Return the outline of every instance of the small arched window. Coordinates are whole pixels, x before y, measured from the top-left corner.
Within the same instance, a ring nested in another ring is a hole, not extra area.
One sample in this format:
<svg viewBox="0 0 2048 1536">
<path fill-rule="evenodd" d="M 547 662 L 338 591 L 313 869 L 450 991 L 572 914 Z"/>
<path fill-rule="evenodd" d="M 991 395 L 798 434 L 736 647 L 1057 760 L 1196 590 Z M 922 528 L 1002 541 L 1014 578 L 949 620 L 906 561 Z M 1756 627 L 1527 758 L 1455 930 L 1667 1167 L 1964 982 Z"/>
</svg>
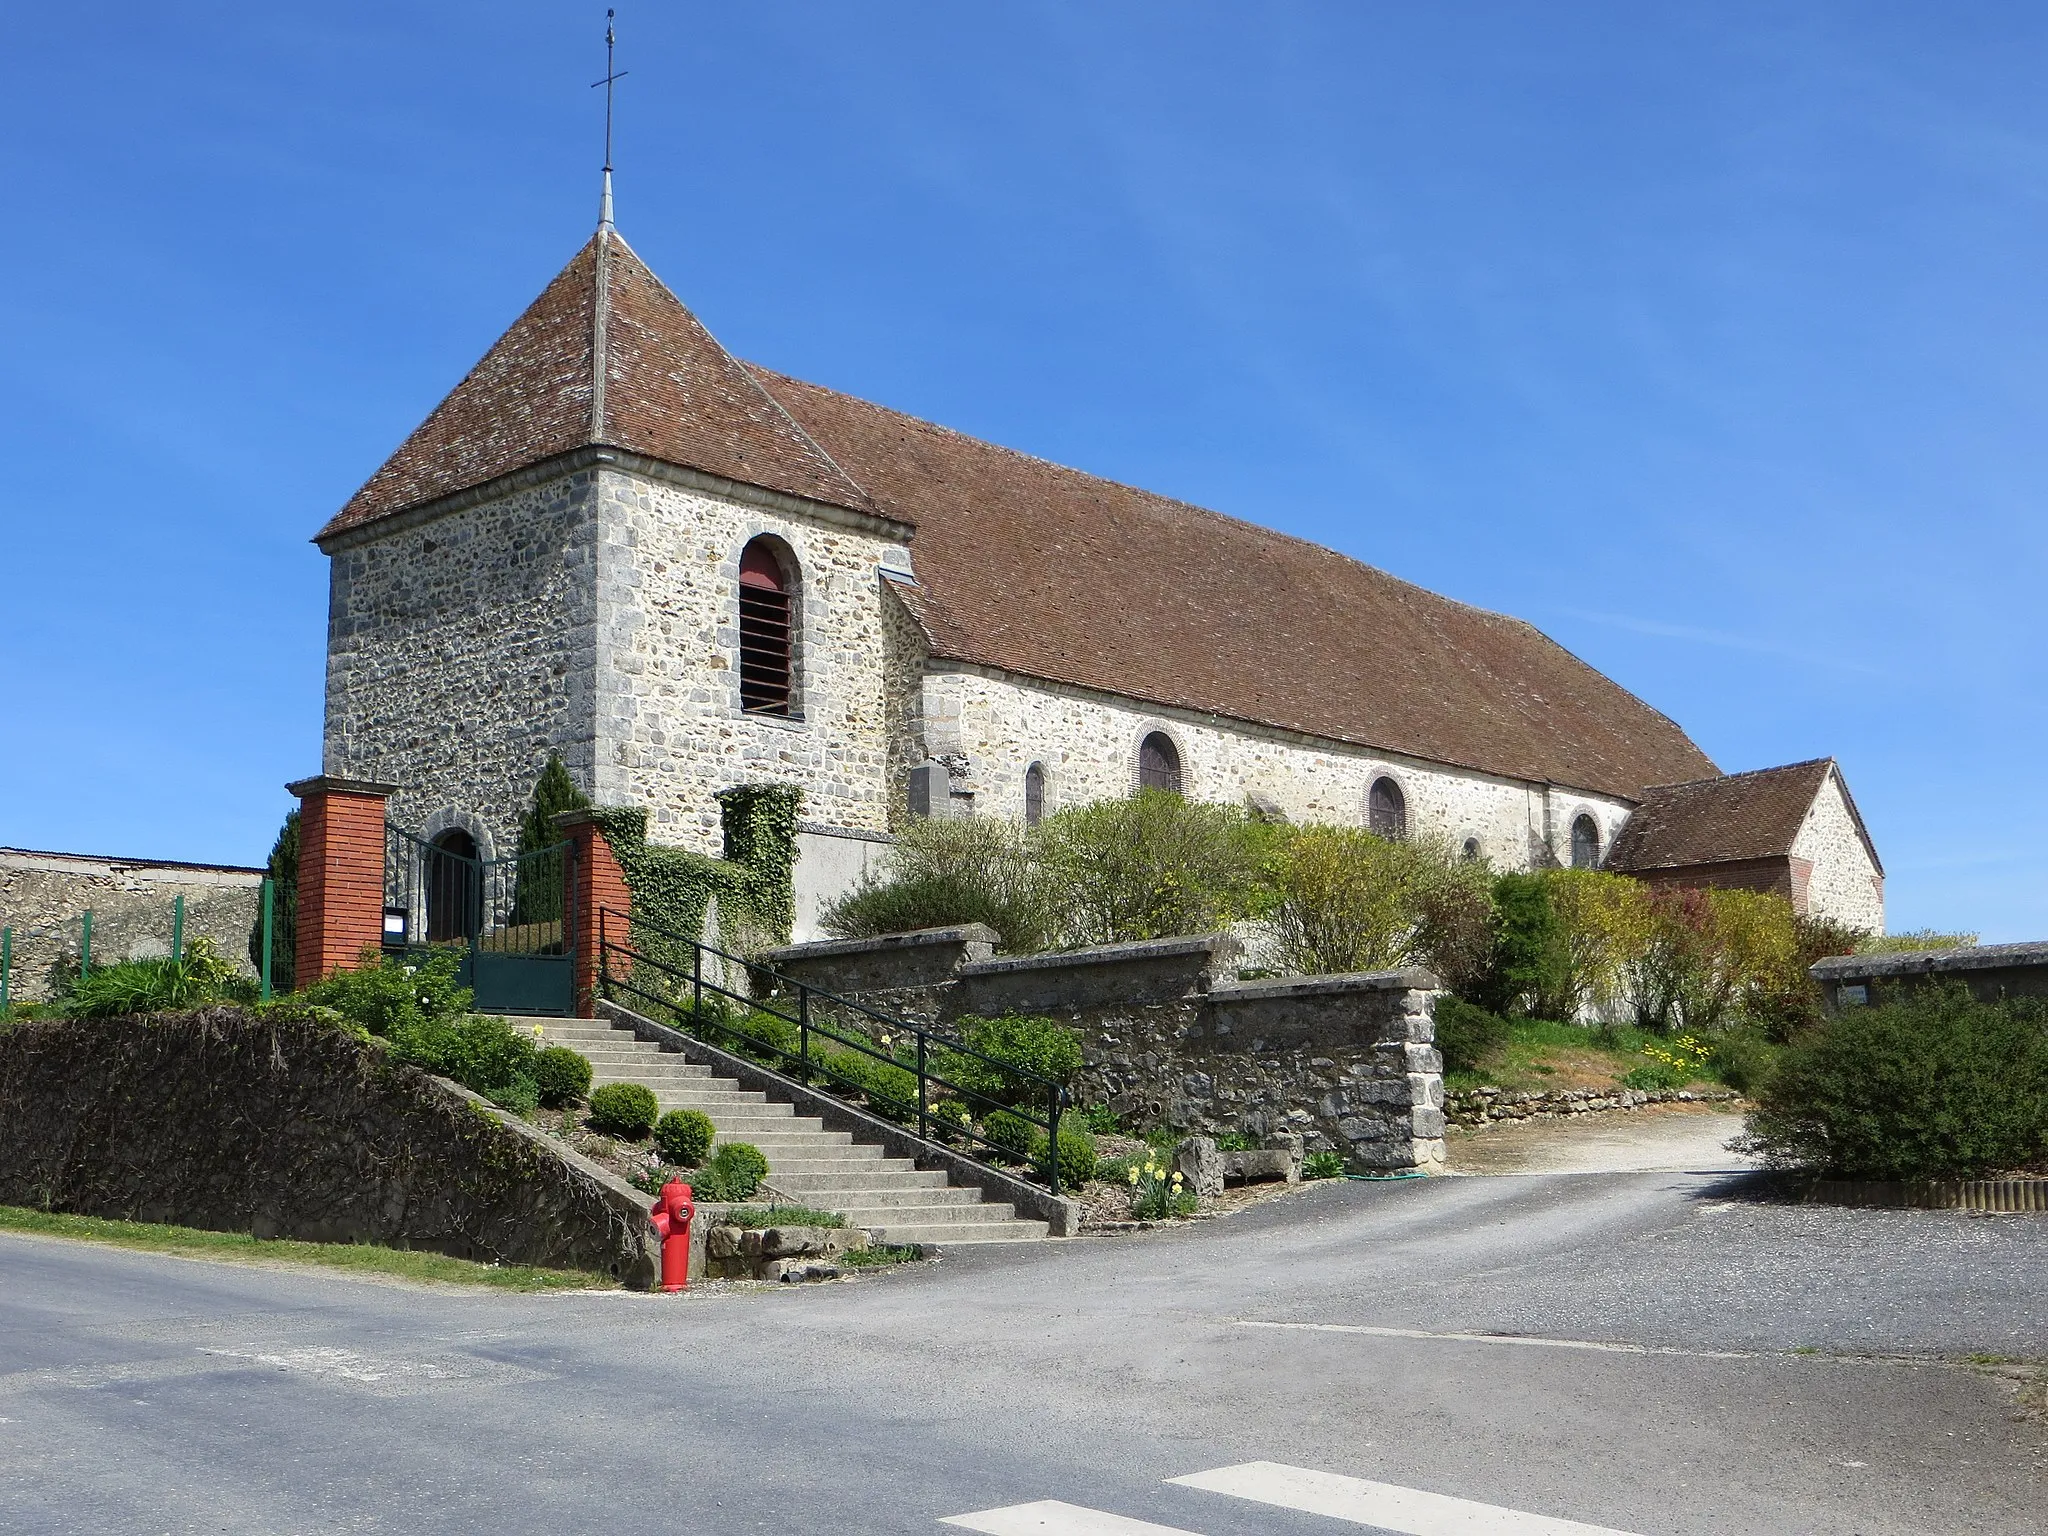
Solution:
<svg viewBox="0 0 2048 1536">
<path fill-rule="evenodd" d="M 1374 781 L 1369 792 L 1369 829 L 1374 835 L 1391 840 L 1404 839 L 1407 832 L 1405 798 L 1400 787 L 1392 778 L 1383 776 Z"/>
<path fill-rule="evenodd" d="M 1182 770 L 1180 756 L 1172 739 L 1163 732 L 1152 732 L 1143 739 L 1139 753 L 1139 789 L 1155 789 L 1177 794 L 1182 793 Z"/>
<path fill-rule="evenodd" d="M 782 561 L 770 539 L 756 537 L 741 553 L 739 581 L 739 626 L 741 707 L 748 712 L 787 716 L 792 712 L 792 608 L 790 583 Z"/>
<path fill-rule="evenodd" d="M 1597 869 L 1600 859 L 1600 833 L 1597 821 L 1589 814 L 1582 814 L 1574 820 L 1571 830 L 1571 866 L 1576 869 Z"/>
<path fill-rule="evenodd" d="M 1463 842 L 1462 853 L 1463 861 L 1467 863 L 1476 863 L 1480 861 L 1481 855 L 1481 849 L 1479 841 L 1476 837 L 1469 837 Z"/>
<path fill-rule="evenodd" d="M 1041 763 L 1033 762 L 1027 768 L 1024 778 L 1024 819 L 1027 827 L 1036 827 L 1043 818 L 1046 774 Z"/>
</svg>

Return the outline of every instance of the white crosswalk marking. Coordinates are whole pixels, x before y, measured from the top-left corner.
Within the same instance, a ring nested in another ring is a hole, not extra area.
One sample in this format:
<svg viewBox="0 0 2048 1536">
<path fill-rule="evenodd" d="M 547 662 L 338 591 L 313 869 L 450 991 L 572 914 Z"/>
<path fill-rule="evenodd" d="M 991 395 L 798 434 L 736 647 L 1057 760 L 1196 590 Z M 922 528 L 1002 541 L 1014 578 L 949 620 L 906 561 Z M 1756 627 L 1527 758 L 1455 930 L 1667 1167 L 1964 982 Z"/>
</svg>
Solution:
<svg viewBox="0 0 2048 1536">
<path fill-rule="evenodd" d="M 1253 1462 L 1170 1479 L 1171 1483 L 1414 1536 L 1628 1536 L 1624 1533 L 1578 1522 L 1522 1512 L 1399 1486 L 1268 1462 Z"/>
<path fill-rule="evenodd" d="M 1052 1500 L 1046 1500 L 946 1518 L 942 1523 L 996 1536 L 1198 1536 L 1187 1531 Z"/>
</svg>

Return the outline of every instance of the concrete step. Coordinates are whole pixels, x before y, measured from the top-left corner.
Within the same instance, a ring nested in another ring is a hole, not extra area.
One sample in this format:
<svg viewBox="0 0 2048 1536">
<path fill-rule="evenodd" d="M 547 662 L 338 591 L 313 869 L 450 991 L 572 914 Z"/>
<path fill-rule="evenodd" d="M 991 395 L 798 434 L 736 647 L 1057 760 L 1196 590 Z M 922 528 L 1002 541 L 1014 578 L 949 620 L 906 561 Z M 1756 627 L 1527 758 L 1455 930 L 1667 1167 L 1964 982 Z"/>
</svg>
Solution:
<svg viewBox="0 0 2048 1536">
<path fill-rule="evenodd" d="M 920 1225 L 977 1225 L 1006 1223 L 1015 1219 L 1015 1209 L 1007 1203 L 982 1202 L 977 1200 L 970 1203 L 921 1205 L 910 1207 L 892 1205 L 856 1205 L 833 1202 L 829 1208 L 844 1216 L 850 1225 L 866 1227 L 913 1223 Z M 978 1189 L 964 1192 L 978 1196 Z"/>
<path fill-rule="evenodd" d="M 918 1219 L 979 1219 L 986 1210 L 979 1189 L 947 1187 L 889 1187 L 878 1189 L 851 1188 L 831 1191 L 792 1190 L 781 1180 L 771 1175 L 770 1181 L 782 1194 L 801 1195 L 806 1203 L 840 1212 L 918 1212 Z"/>
<path fill-rule="evenodd" d="M 834 1177 L 845 1174 L 862 1176 L 910 1168 L 909 1160 L 883 1158 L 880 1148 L 865 1144 L 850 1143 L 842 1147 L 816 1149 L 817 1155 L 803 1154 L 777 1160 L 778 1177 L 785 1173 L 794 1176 L 822 1175 Z"/>
<path fill-rule="evenodd" d="M 850 1132 L 821 1131 L 810 1132 L 765 1131 L 751 1134 L 733 1135 L 720 1132 L 713 1140 L 714 1146 L 734 1141 L 750 1142 L 766 1153 L 801 1150 L 812 1157 L 831 1148 L 851 1145 Z"/>
<path fill-rule="evenodd" d="M 794 1135 L 822 1134 L 825 1130 L 821 1121 L 788 1115 L 782 1117 L 766 1116 L 716 1114 L 711 1117 L 718 1137 L 728 1140 L 749 1140 L 760 1134 L 784 1138 Z"/>
<path fill-rule="evenodd" d="M 870 1162 L 850 1162 L 846 1164 L 834 1164 L 829 1171 L 794 1171 L 786 1166 L 776 1177 L 778 1187 L 792 1193 L 836 1193 L 875 1189 L 945 1189 L 950 1187 L 944 1170 L 883 1169 Z"/>
<path fill-rule="evenodd" d="M 979 1223 L 960 1222 L 935 1224 L 901 1221 L 870 1226 L 871 1240 L 878 1245 L 897 1246 L 920 1244 L 948 1248 L 959 1245 L 1031 1241 L 1045 1239 L 1050 1231 L 1047 1222 L 1033 1220 L 1010 1220 Z"/>
</svg>

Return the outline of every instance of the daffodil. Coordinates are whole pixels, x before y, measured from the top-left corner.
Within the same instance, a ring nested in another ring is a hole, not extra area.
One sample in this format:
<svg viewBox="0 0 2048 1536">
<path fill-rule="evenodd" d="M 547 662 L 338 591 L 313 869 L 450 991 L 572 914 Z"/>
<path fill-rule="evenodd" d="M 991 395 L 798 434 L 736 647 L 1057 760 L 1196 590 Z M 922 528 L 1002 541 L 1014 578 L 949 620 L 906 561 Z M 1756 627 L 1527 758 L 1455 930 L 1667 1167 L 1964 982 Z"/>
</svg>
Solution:
<svg viewBox="0 0 2048 1536">
<path fill-rule="evenodd" d="M 1135 1166 L 1129 1170 L 1128 1179 L 1131 1184 L 1135 1186 L 1139 1182 L 1140 1176 L 1140 1172 Z"/>
</svg>

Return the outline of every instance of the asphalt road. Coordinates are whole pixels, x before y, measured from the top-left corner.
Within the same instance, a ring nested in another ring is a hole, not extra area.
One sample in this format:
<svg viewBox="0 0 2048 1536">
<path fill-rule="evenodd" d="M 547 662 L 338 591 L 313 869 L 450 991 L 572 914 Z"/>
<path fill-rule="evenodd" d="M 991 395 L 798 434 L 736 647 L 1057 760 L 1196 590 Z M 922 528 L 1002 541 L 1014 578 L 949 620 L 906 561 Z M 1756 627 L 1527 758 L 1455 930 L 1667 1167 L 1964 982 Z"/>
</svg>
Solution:
<svg viewBox="0 0 2048 1536">
<path fill-rule="evenodd" d="M 1675 1173 L 1322 1184 L 1235 1217 L 1174 1232 L 972 1253 L 852 1283 L 659 1297 L 491 1295 L 141 1255 L 44 1239 L 0 1237 L 0 1526 L 10 1532 L 621 1531 L 943 1532 L 942 1518 L 1049 1499 L 1206 1536 L 1301 1536 L 1363 1527 L 1165 1480 L 1263 1460 L 1637 1533 L 2040 1533 L 2048 1503 L 2048 1426 L 2018 1417 L 2011 1379 L 1939 1356 L 2048 1357 L 2048 1220 L 1781 1207 L 1728 1198 L 1728 1179 Z M 981 1529 L 1127 1530 L 1057 1513 L 984 1519 Z M 1533 1529 L 1501 1517 L 1454 1528 L 1471 1533 Z"/>
</svg>

